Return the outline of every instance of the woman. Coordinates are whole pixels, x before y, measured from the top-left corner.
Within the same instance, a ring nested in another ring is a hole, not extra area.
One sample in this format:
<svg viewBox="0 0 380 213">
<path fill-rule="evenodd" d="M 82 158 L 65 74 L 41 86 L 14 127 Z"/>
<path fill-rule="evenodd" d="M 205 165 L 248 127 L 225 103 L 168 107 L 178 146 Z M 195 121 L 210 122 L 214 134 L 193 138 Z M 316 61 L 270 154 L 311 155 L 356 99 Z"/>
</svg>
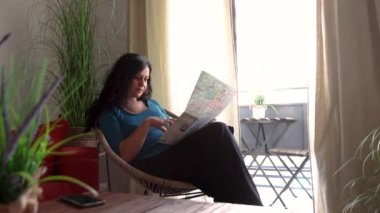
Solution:
<svg viewBox="0 0 380 213">
<path fill-rule="evenodd" d="M 255 205 L 262 205 L 257 189 L 248 172 L 232 134 L 224 123 L 214 122 L 180 140 L 176 145 L 170 145 L 160 142 L 160 137 L 174 121 L 170 119 L 158 102 L 151 98 L 152 89 L 151 84 L 151 65 L 145 57 L 137 54 L 127 53 L 119 58 L 108 75 L 103 88 L 98 98 L 89 109 L 87 116 L 87 128 L 96 126 L 100 127 L 112 149 L 123 159 L 135 167 L 147 173 L 164 178 L 191 183 L 213 198 L 215 202 L 224 202 Z"/>
</svg>

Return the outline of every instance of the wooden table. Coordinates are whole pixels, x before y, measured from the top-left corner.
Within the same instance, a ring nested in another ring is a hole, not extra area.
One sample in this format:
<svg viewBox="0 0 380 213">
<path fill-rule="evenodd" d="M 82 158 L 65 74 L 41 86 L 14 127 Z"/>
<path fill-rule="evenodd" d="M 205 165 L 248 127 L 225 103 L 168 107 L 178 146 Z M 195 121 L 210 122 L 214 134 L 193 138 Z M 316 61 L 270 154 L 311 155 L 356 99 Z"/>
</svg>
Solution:
<svg viewBox="0 0 380 213">
<path fill-rule="evenodd" d="M 268 213 L 289 212 L 282 209 L 267 207 L 263 207 L 244 205 L 225 203 L 211 203 L 180 199 L 164 198 L 121 193 L 104 192 L 106 193 L 101 193 L 100 198 L 106 201 L 105 205 L 86 208 L 77 208 L 65 203 L 56 200 L 40 203 L 39 210 L 40 213 L 49 213 L 53 212 L 55 213 L 86 212 L 96 213 L 101 212 L 109 212 L 113 213 L 122 212 L 131 212 L 135 213 L 144 212 L 160 212 L 164 213 L 171 212 L 192 213 L 213 212 L 236 212 L 240 213 L 243 212 Z"/>
</svg>

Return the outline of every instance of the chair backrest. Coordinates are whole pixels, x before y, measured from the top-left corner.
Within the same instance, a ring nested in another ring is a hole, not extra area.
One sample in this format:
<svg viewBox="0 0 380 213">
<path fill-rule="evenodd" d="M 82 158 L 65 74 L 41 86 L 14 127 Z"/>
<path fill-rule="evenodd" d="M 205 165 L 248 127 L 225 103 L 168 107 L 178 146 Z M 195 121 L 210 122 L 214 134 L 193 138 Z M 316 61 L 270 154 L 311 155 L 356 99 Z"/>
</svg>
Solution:
<svg viewBox="0 0 380 213">
<path fill-rule="evenodd" d="M 97 128 L 96 130 L 98 137 L 99 142 L 104 149 L 107 157 L 108 157 L 128 174 L 128 175 L 136 180 L 145 187 L 145 189 L 151 192 L 160 194 L 160 196 L 167 196 L 175 194 L 179 194 L 188 192 L 198 189 L 191 184 L 179 181 L 171 180 L 166 179 L 151 175 L 139 170 L 128 163 L 121 158 L 112 150 L 107 141 L 101 129 Z"/>
</svg>

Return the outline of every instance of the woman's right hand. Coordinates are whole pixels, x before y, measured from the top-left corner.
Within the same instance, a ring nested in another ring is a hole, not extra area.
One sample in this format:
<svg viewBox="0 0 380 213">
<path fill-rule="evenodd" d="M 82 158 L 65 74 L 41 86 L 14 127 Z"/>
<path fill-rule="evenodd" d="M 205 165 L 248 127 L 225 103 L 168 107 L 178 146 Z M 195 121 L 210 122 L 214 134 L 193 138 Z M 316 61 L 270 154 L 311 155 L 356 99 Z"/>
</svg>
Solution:
<svg viewBox="0 0 380 213">
<path fill-rule="evenodd" d="M 169 119 L 164 119 L 159 117 L 155 117 L 154 116 L 150 117 L 147 117 L 141 125 L 128 137 L 121 142 L 119 146 L 120 151 L 120 155 L 124 160 L 128 162 L 134 158 L 138 154 L 141 149 L 143 145 L 147 135 L 150 127 L 152 127 L 160 129 L 165 132 L 167 131 L 167 127 L 173 122 Z"/>
</svg>

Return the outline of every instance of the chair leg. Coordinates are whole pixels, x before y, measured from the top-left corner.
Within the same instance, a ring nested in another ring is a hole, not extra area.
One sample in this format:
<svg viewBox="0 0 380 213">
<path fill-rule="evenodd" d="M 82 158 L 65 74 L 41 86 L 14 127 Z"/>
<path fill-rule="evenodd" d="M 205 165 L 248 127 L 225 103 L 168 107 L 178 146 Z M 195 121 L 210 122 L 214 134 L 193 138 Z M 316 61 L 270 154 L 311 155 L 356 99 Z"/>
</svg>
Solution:
<svg viewBox="0 0 380 213">
<path fill-rule="evenodd" d="M 311 185 L 312 185 L 311 180 L 310 182 L 309 178 L 307 178 L 305 174 L 304 174 L 302 170 L 300 173 L 307 182 Z M 298 167 L 297 166 L 294 161 L 289 157 L 291 156 L 287 156 L 287 157 L 291 163 L 292 163 L 294 167 Z"/>
<path fill-rule="evenodd" d="M 162 196 L 160 195 L 162 197 L 171 197 L 180 196 L 184 196 L 183 199 L 191 199 L 202 196 L 206 196 L 205 195 L 202 191 L 198 190 L 200 191 L 195 191 L 183 193 L 167 194 L 163 194 Z"/>
<path fill-rule="evenodd" d="M 256 175 L 259 170 L 261 171 L 263 170 L 262 168 L 263 164 L 265 161 L 267 157 L 266 155 L 265 155 L 262 161 L 261 162 L 260 164 L 257 159 L 257 158 L 253 160 L 252 161 L 249 167 L 247 168 L 252 168 L 252 165 L 255 161 L 257 165 L 257 168 L 254 173 L 254 174 L 251 175 L 251 177 L 257 176 Z"/>
<path fill-rule="evenodd" d="M 258 166 L 257 170 L 255 172 L 252 176 L 253 177 L 255 176 L 258 170 L 260 170 L 262 173 L 264 177 L 276 195 L 276 197 L 279 197 L 279 199 L 285 209 L 287 209 L 287 207 L 285 203 L 282 199 L 274 186 L 267 175 L 262 167 L 262 166 L 264 162 L 268 157 L 266 154 L 264 158 L 261 162 L 260 164 L 257 160 L 256 158 L 255 161 Z"/>
<path fill-rule="evenodd" d="M 277 167 L 275 163 L 273 161 L 269 155 L 268 157 L 269 159 L 275 169 L 285 184 L 286 184 L 287 181 L 285 179 L 281 172 Z M 294 197 L 297 197 L 294 193 L 292 189 L 290 187 L 289 189 L 290 191 Z M 278 158 L 280 157 L 278 156 L 277 156 Z M 282 160 L 281 158 L 280 160 Z"/>
<path fill-rule="evenodd" d="M 301 187 L 312 200 L 312 196 L 309 192 L 301 182 L 296 175 L 295 179 Z M 279 155 L 279 157 L 280 159 L 284 165 L 292 175 L 293 177 L 293 173 L 292 171 L 285 163 Z M 310 185 L 312 185 L 311 183 L 302 172 L 304 166 L 303 164 L 301 171 L 298 173 L 300 174 L 305 178 Z M 296 164 L 290 157 L 288 154 L 287 156 L 289 160 L 293 165 L 295 168 L 299 168 Z M 306 165 L 306 163 L 309 159 L 309 158 L 307 155 L 304 160 L 301 164 L 301 166 L 304 161 Z M 291 189 L 290 187 L 289 189 Z"/>
<path fill-rule="evenodd" d="M 272 205 L 279 199 L 281 202 L 282 198 L 281 200 L 281 195 L 289 188 L 294 179 L 297 179 L 297 175 L 301 172 L 306 163 L 309 159 L 309 156 L 307 156 L 301 164 L 296 171 L 292 176 L 288 182 L 281 191 L 278 195 L 274 200 L 271 205 Z"/>
<path fill-rule="evenodd" d="M 108 191 L 111 192 L 111 183 L 110 179 L 111 181 L 109 167 L 108 155 L 106 153 L 105 155 L 106 164 L 107 176 L 107 183 Z"/>
</svg>

